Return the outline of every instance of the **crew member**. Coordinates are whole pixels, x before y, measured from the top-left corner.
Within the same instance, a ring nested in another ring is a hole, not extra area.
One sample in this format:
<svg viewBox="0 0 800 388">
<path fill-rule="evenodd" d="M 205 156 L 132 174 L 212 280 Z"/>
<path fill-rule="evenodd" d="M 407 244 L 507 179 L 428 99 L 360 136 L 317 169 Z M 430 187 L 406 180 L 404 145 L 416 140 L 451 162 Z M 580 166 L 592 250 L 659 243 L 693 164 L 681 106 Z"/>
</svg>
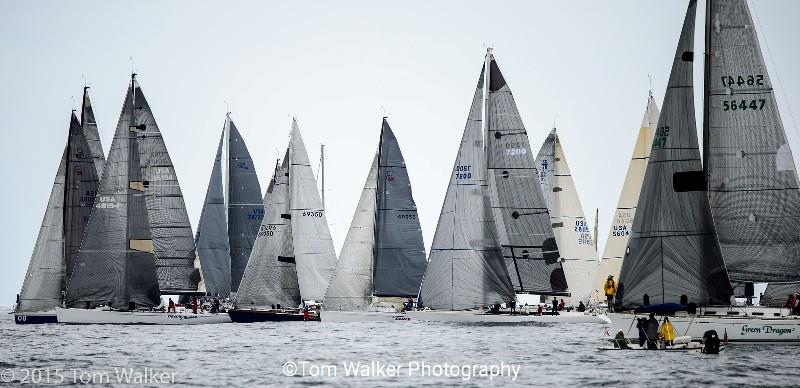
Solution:
<svg viewBox="0 0 800 388">
<path fill-rule="evenodd" d="M 613 275 L 609 275 L 606 282 L 604 286 L 604 291 L 607 299 L 608 309 L 609 312 L 613 312 L 613 303 L 614 297 L 617 291 L 617 286 Z"/>
<path fill-rule="evenodd" d="M 672 346 L 676 335 L 675 331 L 673 326 L 669 320 L 668 317 L 664 317 L 664 321 L 659 330 L 659 336 L 666 346 Z"/>
<path fill-rule="evenodd" d="M 167 312 L 170 313 L 175 313 L 176 311 L 176 309 L 174 301 L 170 298 L 169 297 L 168 304 L 168 308 Z"/>
</svg>

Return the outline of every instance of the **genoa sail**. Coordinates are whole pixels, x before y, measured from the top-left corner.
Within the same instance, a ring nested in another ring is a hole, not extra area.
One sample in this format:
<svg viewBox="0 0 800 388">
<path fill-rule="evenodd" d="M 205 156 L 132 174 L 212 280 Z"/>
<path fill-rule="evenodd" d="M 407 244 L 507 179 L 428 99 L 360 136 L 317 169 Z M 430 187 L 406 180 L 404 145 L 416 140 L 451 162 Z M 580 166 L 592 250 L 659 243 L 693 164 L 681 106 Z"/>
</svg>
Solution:
<svg viewBox="0 0 800 388">
<path fill-rule="evenodd" d="M 486 157 L 491 203 L 505 260 L 514 288 L 518 292 L 547 295 L 567 293 L 567 284 L 561 263 L 559 250 L 553 231 L 547 206 L 544 199 L 527 133 L 523 124 L 512 94 L 491 52 L 486 56 L 485 117 L 484 129 L 486 141 Z"/>
<path fill-rule="evenodd" d="M 652 303 L 679 303 L 684 295 L 690 303 L 707 304 L 727 304 L 732 292 L 714 228 L 704 183 L 695 121 L 692 70 L 696 1 L 690 1 L 677 49 L 654 139 L 628 245 L 628 251 L 623 261 L 617 298 L 625 306 L 636 306 L 644 303 L 645 297 Z"/>
<path fill-rule="evenodd" d="M 594 288 L 598 293 L 602 292 L 605 283 L 609 275 L 613 276 L 618 279 L 631 231 L 634 217 L 649 159 L 652 142 L 659 116 L 659 110 L 652 94 L 650 94 L 638 134 L 617 206 L 614 213 L 611 226 L 601 259 L 596 278 Z"/>
<path fill-rule="evenodd" d="M 484 86 L 485 67 L 481 72 L 449 182 L 433 241 L 428 264 L 420 291 L 420 299 L 425 306 L 436 309 L 449 310 L 465 310 L 514 300 L 515 294 L 497 239 L 496 226 L 491 212 L 486 169 L 483 134 Z"/>
<path fill-rule="evenodd" d="M 569 289 L 571 302 L 587 301 L 591 295 L 598 265 L 597 254 L 593 237 L 583 211 L 561 142 L 554 128 L 543 144 L 536 159 L 536 164 L 545 201 L 549 210 L 551 223 L 561 257 L 565 276 Z"/>
<path fill-rule="evenodd" d="M 800 282 L 800 193 L 795 163 L 778 109 L 772 82 L 766 68 L 753 21 L 746 0 L 708 0 L 709 7 L 706 34 L 706 86 L 704 134 L 706 142 L 706 165 L 709 194 L 716 228 L 726 266 L 732 282 Z"/>
</svg>

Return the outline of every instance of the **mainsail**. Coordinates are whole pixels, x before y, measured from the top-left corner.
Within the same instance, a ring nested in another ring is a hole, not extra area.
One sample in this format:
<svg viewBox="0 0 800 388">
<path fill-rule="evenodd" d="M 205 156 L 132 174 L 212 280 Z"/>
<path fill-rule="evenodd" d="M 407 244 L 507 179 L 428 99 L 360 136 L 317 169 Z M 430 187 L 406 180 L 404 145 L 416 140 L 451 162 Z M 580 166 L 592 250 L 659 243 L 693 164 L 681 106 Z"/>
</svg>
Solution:
<svg viewBox="0 0 800 388">
<path fill-rule="evenodd" d="M 623 262 L 617 299 L 625 306 L 640 305 L 647 295 L 651 303 L 679 303 L 684 295 L 692 302 L 700 304 L 727 304 L 732 292 L 715 234 L 704 182 L 695 122 L 692 76 L 694 54 L 693 49 L 696 1 L 692 0 L 689 5 L 677 49 L 649 159 L 626 256 Z"/>
<path fill-rule="evenodd" d="M 67 306 L 78 307 L 105 305 L 126 310 L 131 303 L 142 306 L 154 306 L 160 304 L 160 292 L 179 293 L 196 291 L 199 275 L 194 267 L 194 243 L 180 188 L 173 167 L 157 125 L 134 75 L 129 86 L 96 200 L 76 262 L 67 284 Z"/>
<path fill-rule="evenodd" d="M 275 174 L 265 197 L 266 214 L 262 223 L 236 297 L 236 303 L 240 308 L 273 306 L 278 304 L 294 307 L 307 300 L 322 301 L 336 262 L 335 252 L 316 183 L 296 120 L 292 124 L 291 140 L 282 164 Z"/>
<path fill-rule="evenodd" d="M 196 238 L 207 293 L 227 296 L 231 291 L 236 292 L 251 252 L 260 225 L 264 215 L 264 208 L 261 198 L 261 191 L 253 162 L 245 143 L 230 116 L 226 114 L 226 118 L 214 163 Z"/>
<path fill-rule="evenodd" d="M 551 223 L 562 260 L 562 263 L 572 302 L 586 301 L 590 298 L 598 265 L 597 255 L 591 230 L 585 217 L 561 142 L 554 128 L 543 144 L 536 159 L 536 164 L 545 201 L 549 210 Z"/>
<path fill-rule="evenodd" d="M 794 159 L 783 126 L 771 81 L 761 52 L 755 27 L 746 0 L 708 0 L 706 35 L 706 86 L 704 135 L 709 196 L 718 236 L 726 266 L 732 282 L 800 282 L 800 193 Z"/>
<path fill-rule="evenodd" d="M 515 300 L 515 294 L 497 240 L 494 220 L 491 213 L 486 170 L 483 133 L 484 89 L 485 65 L 479 79 L 450 179 L 431 248 L 428 266 L 421 286 L 420 297 L 424 305 L 435 309 L 456 310 L 468 309 Z"/>
<path fill-rule="evenodd" d="M 634 218 L 652 146 L 652 142 L 659 116 L 659 110 L 651 92 L 648 98 L 647 105 L 635 143 L 633 153 L 625 178 L 601 259 L 596 278 L 594 288 L 598 293 L 597 297 L 601 297 L 601 293 L 608 276 L 611 275 L 618 279 L 631 232 Z"/>
<path fill-rule="evenodd" d="M 486 141 L 486 166 L 488 170 L 489 190 L 492 208 L 506 264 L 515 290 L 519 292 L 541 294 L 567 293 L 567 284 L 562 267 L 559 261 L 560 255 L 543 195 L 527 133 L 521 119 L 512 94 L 490 50 L 486 56 L 486 74 L 485 87 L 484 130 Z"/>
<path fill-rule="evenodd" d="M 326 308 L 338 310 L 354 310 L 370 306 L 373 296 L 400 297 L 417 296 L 427 263 L 419 220 L 404 160 L 396 138 L 388 123 L 384 117 L 378 149 L 369 172 L 363 191 L 325 299 Z"/>
</svg>

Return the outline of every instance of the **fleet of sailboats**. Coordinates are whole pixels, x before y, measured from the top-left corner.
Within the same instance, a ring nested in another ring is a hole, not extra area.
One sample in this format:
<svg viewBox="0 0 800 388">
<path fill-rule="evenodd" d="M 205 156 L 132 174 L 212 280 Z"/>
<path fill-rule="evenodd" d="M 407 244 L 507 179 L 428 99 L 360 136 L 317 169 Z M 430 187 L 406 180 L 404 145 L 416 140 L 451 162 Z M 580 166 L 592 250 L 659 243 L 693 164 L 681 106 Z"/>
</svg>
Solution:
<svg viewBox="0 0 800 388">
<path fill-rule="evenodd" d="M 263 198 L 255 166 L 245 141 L 228 113 L 222 129 L 197 231 L 193 234 L 175 170 L 155 118 L 133 73 L 106 161 L 88 93 L 85 87 L 80 118 L 72 111 L 67 139 L 29 265 L 14 311 L 15 323 L 118 324 L 189 324 L 279 321 L 403 321 L 609 323 L 628 337 L 638 336 L 634 320 L 649 312 L 668 314 L 677 332 L 698 339 L 712 329 L 740 342 L 800 342 L 800 322 L 781 306 L 785 296 L 800 287 L 800 193 L 795 164 L 746 0 L 706 0 L 702 138 L 698 136 L 694 105 L 695 30 L 698 1 L 689 1 L 661 110 L 650 93 L 602 257 L 598 258 L 596 220 L 594 232 L 589 228 L 559 135 L 554 127 L 535 156 L 511 90 L 490 48 L 486 52 L 428 256 L 406 165 L 397 137 L 384 116 L 377 149 L 338 260 L 317 183 L 296 118 L 292 120 L 289 144 L 282 159 L 278 160 Z M 596 311 L 513 311 L 520 295 L 532 295 L 541 307 L 552 298 L 566 298 L 573 307 L 599 298 L 608 275 L 620 279 L 615 302 L 628 312 L 602 314 Z M 162 296 L 179 295 L 183 301 L 202 296 L 233 299 L 234 307 L 226 312 L 166 308 Z M 758 306 L 752 306 L 755 284 L 768 284 Z"/>
</svg>

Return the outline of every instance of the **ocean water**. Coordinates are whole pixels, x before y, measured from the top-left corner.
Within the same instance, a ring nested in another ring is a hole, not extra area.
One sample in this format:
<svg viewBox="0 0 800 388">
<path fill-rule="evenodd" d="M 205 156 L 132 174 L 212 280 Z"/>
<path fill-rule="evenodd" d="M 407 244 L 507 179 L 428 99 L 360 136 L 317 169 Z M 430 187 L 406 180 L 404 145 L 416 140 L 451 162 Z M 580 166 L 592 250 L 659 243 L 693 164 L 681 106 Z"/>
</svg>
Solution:
<svg viewBox="0 0 800 388">
<path fill-rule="evenodd" d="M 360 387 L 393 386 L 435 387 L 446 386 L 669 386 L 800 386 L 800 347 L 787 345 L 732 345 L 721 355 L 634 351 L 597 351 L 598 347 L 608 347 L 603 326 L 586 324 L 552 325 L 531 324 L 517 325 L 430 323 L 423 322 L 343 323 L 312 322 L 183 326 L 117 326 L 15 325 L 6 308 L 0 314 L 0 385 L 110 385 L 235 387 L 242 386 L 347 386 Z M 140 378 L 149 371 L 151 378 Z"/>
</svg>

